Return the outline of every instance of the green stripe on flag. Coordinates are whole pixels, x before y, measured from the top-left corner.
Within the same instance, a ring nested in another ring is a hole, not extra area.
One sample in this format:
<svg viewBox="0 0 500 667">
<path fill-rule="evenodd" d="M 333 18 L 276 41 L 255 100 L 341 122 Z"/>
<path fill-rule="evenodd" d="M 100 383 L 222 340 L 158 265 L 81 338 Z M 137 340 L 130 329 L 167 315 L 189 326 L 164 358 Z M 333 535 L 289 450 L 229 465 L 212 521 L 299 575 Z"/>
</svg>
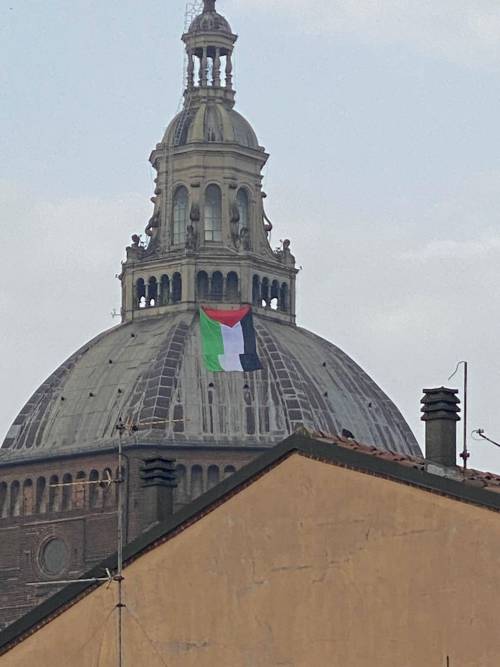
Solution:
<svg viewBox="0 0 500 667">
<path fill-rule="evenodd" d="M 219 355 L 224 355 L 224 348 L 221 327 L 220 323 L 211 319 L 200 308 L 200 323 L 202 342 L 203 357 L 206 369 L 215 372 L 222 371 L 223 369 L 219 361 Z"/>
</svg>

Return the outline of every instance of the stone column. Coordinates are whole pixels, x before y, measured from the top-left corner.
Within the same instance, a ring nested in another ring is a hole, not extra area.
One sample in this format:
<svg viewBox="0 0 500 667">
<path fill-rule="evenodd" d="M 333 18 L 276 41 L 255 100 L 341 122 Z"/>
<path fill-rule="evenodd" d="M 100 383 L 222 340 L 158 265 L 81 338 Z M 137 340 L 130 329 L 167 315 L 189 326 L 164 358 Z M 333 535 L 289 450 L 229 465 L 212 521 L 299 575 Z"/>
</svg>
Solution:
<svg viewBox="0 0 500 667">
<path fill-rule="evenodd" d="M 205 46 L 203 49 L 203 54 L 201 59 L 200 74 L 200 87 L 207 87 L 208 73 L 207 49 Z"/>
<path fill-rule="evenodd" d="M 187 88 L 191 90 L 194 86 L 194 58 L 193 53 L 190 49 L 188 52 L 187 79 Z"/>
<path fill-rule="evenodd" d="M 225 71 L 226 77 L 226 87 L 228 90 L 232 90 L 232 56 L 229 52 L 226 59 L 226 67 Z"/>
<path fill-rule="evenodd" d="M 220 53 L 220 48 L 216 48 L 216 54 L 213 61 L 213 86 L 220 87 L 220 70 L 221 66 Z"/>
</svg>

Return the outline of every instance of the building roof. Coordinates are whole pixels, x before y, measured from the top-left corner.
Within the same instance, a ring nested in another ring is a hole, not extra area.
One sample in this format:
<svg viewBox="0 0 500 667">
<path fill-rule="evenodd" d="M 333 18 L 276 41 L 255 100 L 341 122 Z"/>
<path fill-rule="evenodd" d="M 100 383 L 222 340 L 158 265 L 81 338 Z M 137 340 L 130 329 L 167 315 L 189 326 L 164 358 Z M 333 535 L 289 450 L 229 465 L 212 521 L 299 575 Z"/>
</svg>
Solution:
<svg viewBox="0 0 500 667">
<path fill-rule="evenodd" d="M 166 521 L 154 527 L 124 548 L 124 565 L 128 565 L 145 553 L 175 536 L 231 498 L 293 454 L 297 454 L 319 461 L 389 480 L 497 512 L 500 511 L 500 476 L 472 470 L 463 474 L 458 471 L 454 478 L 428 472 L 425 459 L 418 457 L 404 456 L 364 445 L 349 439 L 306 433 L 294 435 L 261 456 L 197 499 Z M 8 650 L 67 609 L 100 585 L 90 582 L 83 582 L 69 585 L 14 623 L 0 634 L 0 655 Z M 103 576 L 108 568 L 111 572 L 116 566 L 116 553 L 80 577 L 86 579 Z"/>
<path fill-rule="evenodd" d="M 228 105 L 220 104 L 213 100 L 206 99 L 198 102 L 196 106 L 187 112 L 184 110 L 177 114 L 169 124 L 162 139 L 162 143 L 167 146 L 176 145 L 183 145 L 197 143 L 222 143 L 233 144 L 255 150 L 260 150 L 259 142 L 251 124 L 243 116 Z"/>
<path fill-rule="evenodd" d="M 380 448 L 408 455 L 420 455 L 418 444 L 397 407 L 359 366 L 336 346 L 306 330 L 254 313 L 258 350 L 264 369 L 253 373 L 211 373 L 205 370 L 200 351 L 198 315 L 192 311 L 134 320 L 105 332 L 81 348 L 47 379 L 29 400 L 13 423 L 0 450 L 0 464 L 36 457 L 95 451 L 111 447 L 116 439 L 116 425 L 120 419 L 133 421 L 140 429 L 124 443 L 131 444 L 139 438 L 142 444 L 186 446 L 271 447 L 303 426 L 311 431 L 339 434 L 346 428 L 360 441 L 377 444 Z"/>
</svg>

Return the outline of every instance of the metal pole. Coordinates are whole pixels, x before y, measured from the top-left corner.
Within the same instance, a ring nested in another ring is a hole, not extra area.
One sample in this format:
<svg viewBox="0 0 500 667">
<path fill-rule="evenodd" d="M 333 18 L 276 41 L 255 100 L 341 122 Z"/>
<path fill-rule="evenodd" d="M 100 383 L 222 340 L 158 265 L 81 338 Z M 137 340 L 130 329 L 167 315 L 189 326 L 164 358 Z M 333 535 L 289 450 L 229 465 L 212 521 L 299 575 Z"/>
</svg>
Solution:
<svg viewBox="0 0 500 667">
<path fill-rule="evenodd" d="M 118 588 L 118 599 L 116 607 L 118 612 L 117 625 L 117 661 L 118 667 L 123 667 L 123 643 L 122 639 L 123 629 L 123 610 L 124 606 L 123 599 L 123 589 L 122 591 L 123 577 L 122 573 L 123 567 L 123 493 L 122 489 L 123 485 L 123 469 L 122 462 L 123 458 L 122 443 L 122 437 L 125 427 L 121 419 L 116 427 L 119 435 L 118 446 L 118 470 L 116 482 L 117 486 L 117 572 L 115 578 Z"/>
<path fill-rule="evenodd" d="M 467 408 L 468 410 L 467 401 L 468 377 L 468 362 L 464 360 L 464 402 L 463 425 L 463 449 L 464 471 L 467 467 L 467 460 L 469 457 L 467 446 Z"/>
</svg>

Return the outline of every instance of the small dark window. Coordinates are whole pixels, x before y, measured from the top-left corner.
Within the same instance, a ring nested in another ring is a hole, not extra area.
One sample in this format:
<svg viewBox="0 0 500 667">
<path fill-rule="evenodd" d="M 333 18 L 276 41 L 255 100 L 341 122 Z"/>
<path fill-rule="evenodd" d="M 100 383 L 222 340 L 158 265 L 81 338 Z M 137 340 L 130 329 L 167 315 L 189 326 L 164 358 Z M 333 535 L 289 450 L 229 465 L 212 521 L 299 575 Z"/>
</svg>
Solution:
<svg viewBox="0 0 500 667">
<path fill-rule="evenodd" d="M 180 273 L 174 273 L 172 281 L 172 302 L 175 303 L 182 301 L 182 279 Z"/>
<path fill-rule="evenodd" d="M 217 271 L 212 274 L 211 297 L 212 300 L 221 300 L 223 295 L 223 276 L 221 272 Z"/>
<path fill-rule="evenodd" d="M 239 295 L 238 276 L 236 272 L 229 272 L 227 276 L 226 285 L 226 296 L 227 300 L 232 301 L 239 301 Z"/>
</svg>

